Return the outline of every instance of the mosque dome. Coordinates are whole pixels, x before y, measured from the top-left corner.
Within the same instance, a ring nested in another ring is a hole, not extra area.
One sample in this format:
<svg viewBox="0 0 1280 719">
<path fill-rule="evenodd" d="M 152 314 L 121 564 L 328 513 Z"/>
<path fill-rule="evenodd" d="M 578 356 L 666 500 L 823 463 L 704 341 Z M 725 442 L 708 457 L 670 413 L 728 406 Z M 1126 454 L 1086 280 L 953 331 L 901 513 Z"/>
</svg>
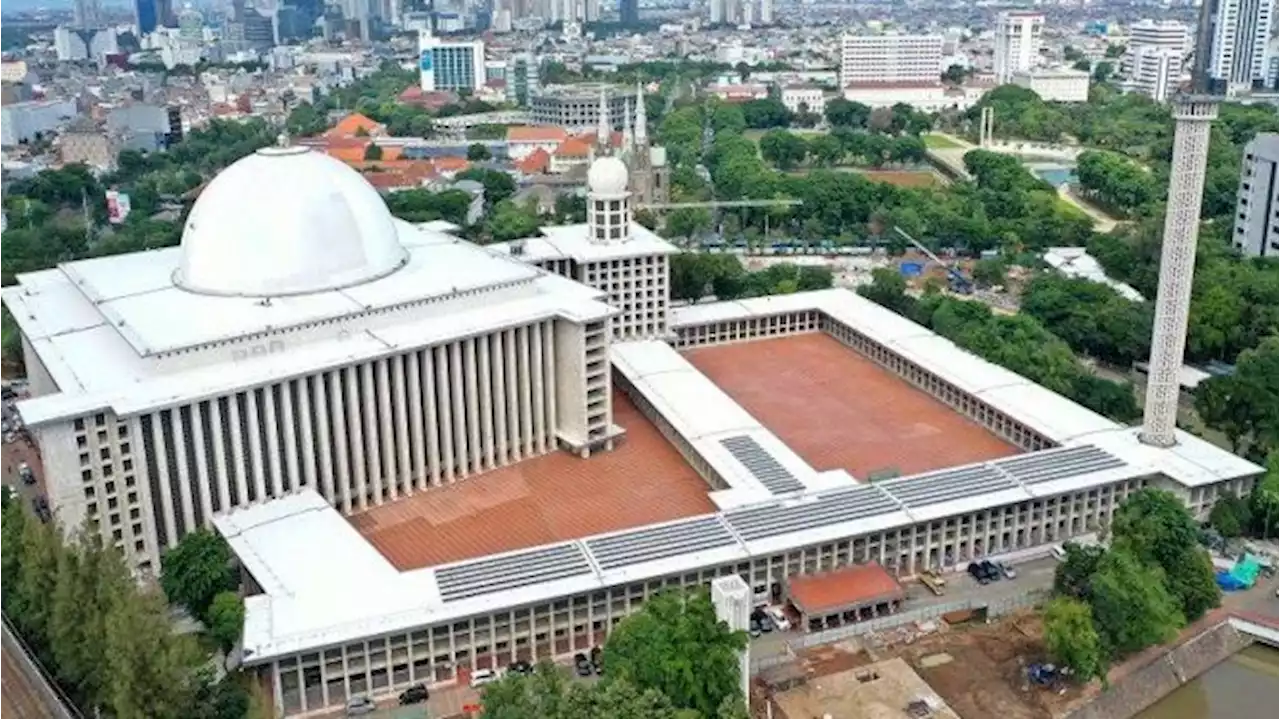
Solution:
<svg viewBox="0 0 1280 719">
<path fill-rule="evenodd" d="M 616 157 L 603 157 L 594 161 L 588 170 L 587 182 L 590 193 L 594 195 L 616 196 L 626 194 L 629 178 L 629 172 L 626 165 Z"/>
<path fill-rule="evenodd" d="M 392 273 L 406 262 L 409 254 L 399 242 L 394 219 L 377 191 L 354 170 L 339 161 L 304 147 L 266 147 L 226 168 L 208 184 L 190 212 L 182 236 L 180 266 L 175 275 L 175 284 L 194 293 L 240 296 L 272 296 L 311 293 L 362 283 Z"/>
</svg>

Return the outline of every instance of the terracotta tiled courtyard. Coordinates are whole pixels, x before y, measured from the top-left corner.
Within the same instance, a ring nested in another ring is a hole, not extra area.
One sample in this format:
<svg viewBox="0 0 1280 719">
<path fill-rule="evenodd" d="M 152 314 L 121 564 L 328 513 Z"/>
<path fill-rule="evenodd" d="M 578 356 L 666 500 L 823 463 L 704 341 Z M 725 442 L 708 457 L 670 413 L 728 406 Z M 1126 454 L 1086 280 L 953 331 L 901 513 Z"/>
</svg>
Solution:
<svg viewBox="0 0 1280 719">
<path fill-rule="evenodd" d="M 349 521 L 400 570 L 419 568 L 714 511 L 706 484 L 623 394 L 613 394 L 614 421 L 628 432 L 612 452 L 601 452 L 585 460 L 560 451 L 457 482 L 352 516 Z"/>
<path fill-rule="evenodd" d="M 1018 449 L 824 333 L 808 334 L 695 349 L 685 354 L 691 362 L 817 470 L 843 468 L 862 480 L 874 472 L 892 469 L 906 475 L 1014 454 Z"/>
</svg>

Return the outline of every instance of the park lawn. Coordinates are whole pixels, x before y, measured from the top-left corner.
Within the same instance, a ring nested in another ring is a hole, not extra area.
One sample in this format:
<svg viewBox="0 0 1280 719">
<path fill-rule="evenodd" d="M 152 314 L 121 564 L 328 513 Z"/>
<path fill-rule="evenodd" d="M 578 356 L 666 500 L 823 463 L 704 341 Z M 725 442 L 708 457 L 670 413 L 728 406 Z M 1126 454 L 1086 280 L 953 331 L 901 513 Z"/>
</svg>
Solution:
<svg viewBox="0 0 1280 719">
<path fill-rule="evenodd" d="M 927 148 L 934 149 L 962 149 L 962 145 L 942 135 L 930 134 L 923 135 L 923 140 Z"/>
</svg>

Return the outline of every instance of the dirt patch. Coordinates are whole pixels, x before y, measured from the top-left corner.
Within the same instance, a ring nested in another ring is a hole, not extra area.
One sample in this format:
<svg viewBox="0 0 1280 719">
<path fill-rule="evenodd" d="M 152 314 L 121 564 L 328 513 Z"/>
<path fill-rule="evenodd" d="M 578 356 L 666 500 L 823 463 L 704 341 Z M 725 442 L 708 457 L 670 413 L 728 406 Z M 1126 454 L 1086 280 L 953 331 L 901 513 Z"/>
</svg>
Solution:
<svg viewBox="0 0 1280 719">
<path fill-rule="evenodd" d="M 916 171 L 904 170 L 859 170 L 858 173 L 870 180 L 886 183 L 901 187 L 933 187 L 941 184 L 940 178 L 931 170 Z"/>
</svg>

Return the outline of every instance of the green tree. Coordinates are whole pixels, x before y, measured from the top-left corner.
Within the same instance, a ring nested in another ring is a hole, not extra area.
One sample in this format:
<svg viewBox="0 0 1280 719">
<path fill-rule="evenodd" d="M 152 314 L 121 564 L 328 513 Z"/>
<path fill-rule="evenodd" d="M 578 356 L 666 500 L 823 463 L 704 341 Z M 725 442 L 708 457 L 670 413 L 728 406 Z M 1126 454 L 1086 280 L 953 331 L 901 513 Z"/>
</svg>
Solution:
<svg viewBox="0 0 1280 719">
<path fill-rule="evenodd" d="M 1232 495 L 1224 495 L 1217 500 L 1209 515 L 1209 523 L 1222 537 L 1229 538 L 1239 537 L 1247 531 L 1251 524 L 1251 508 L 1247 499 L 1236 497 Z"/>
<path fill-rule="evenodd" d="M 839 140 L 831 135 L 820 135 L 808 141 L 808 150 L 816 163 L 822 166 L 831 166 L 838 165 L 844 159 L 845 151 Z"/>
<path fill-rule="evenodd" d="M 1091 582 L 1091 608 L 1108 655 L 1114 658 L 1123 657 L 1153 645 L 1170 641 L 1184 624 L 1184 616 L 1178 611 L 1177 601 L 1166 588 L 1164 573 L 1155 565 L 1145 565 L 1128 551 L 1112 550 L 1105 554 Z"/>
<path fill-rule="evenodd" d="M 1006 263 L 1000 256 L 981 260 L 974 265 L 972 272 L 973 281 L 980 287 L 995 287 L 1004 285 L 1008 268 Z"/>
<path fill-rule="evenodd" d="M 98 534 L 83 530 L 76 539 L 75 550 L 63 553 L 59 563 L 59 571 L 52 599 L 49 644 L 54 666 L 61 685 L 67 688 L 82 706 L 101 707 L 107 700 L 102 682 L 101 661 L 106 648 L 107 622 L 113 607 L 130 593 L 130 580 L 115 550 L 104 548 Z"/>
<path fill-rule="evenodd" d="M 324 132 L 329 127 L 325 115 L 309 102 L 302 102 L 291 110 L 286 120 L 286 130 L 292 137 L 310 137 Z"/>
<path fill-rule="evenodd" d="M 604 716 L 613 719 L 680 719 L 668 698 L 653 689 L 641 690 L 627 680 L 613 677 L 594 684 L 570 683 L 562 669 L 549 662 L 541 662 L 530 676 L 512 674 L 485 687 L 482 693 L 483 717 L 487 719 L 525 719 L 532 716 L 541 719 L 597 719 Z"/>
<path fill-rule="evenodd" d="M 1049 654 L 1058 664 L 1070 668 L 1081 682 L 1103 674 L 1105 663 L 1101 639 L 1094 624 L 1090 606 L 1080 600 L 1068 597 L 1058 597 L 1049 602 L 1044 611 L 1044 643 Z"/>
<path fill-rule="evenodd" d="M 626 618 L 611 632 L 604 649 L 604 656 L 610 675 L 632 682 L 641 689 L 653 689 L 666 695 L 677 708 L 693 709 L 712 717 L 726 697 L 741 690 L 737 654 L 746 644 L 746 634 L 729 630 L 725 624 L 717 619 L 708 593 L 704 589 L 687 593 L 673 592 L 660 594 L 649 599 L 641 611 Z"/>
<path fill-rule="evenodd" d="M 211 530 L 203 529 L 186 534 L 177 545 L 165 551 L 162 556 L 162 572 L 160 584 L 169 600 L 185 608 L 191 616 L 202 621 L 207 621 L 209 607 L 218 593 L 235 589 L 237 581 L 232 565 L 232 553 L 224 540 Z"/>
<path fill-rule="evenodd" d="M 1106 552 L 1105 548 L 1099 545 L 1081 545 L 1074 542 L 1068 542 L 1063 545 L 1066 557 L 1055 567 L 1054 590 L 1056 594 L 1087 601 L 1091 598 L 1092 579 L 1098 568 Z"/>
<path fill-rule="evenodd" d="M 523 206 L 509 200 L 504 200 L 496 205 L 487 222 L 488 232 L 493 241 L 502 242 L 529 237 L 536 233 L 540 223 L 537 213 L 531 206 Z"/>
<path fill-rule="evenodd" d="M 484 186 L 485 194 L 485 202 L 488 207 L 495 207 L 500 203 L 512 196 L 516 190 L 515 180 L 507 172 L 485 168 L 471 168 L 458 174 L 457 179 L 468 179 L 478 181 Z"/>
<path fill-rule="evenodd" d="M 1279 361 L 1277 339 L 1273 336 L 1263 341 L 1257 348 L 1243 351 L 1237 359 L 1234 372 L 1228 375 L 1211 377 L 1200 384 L 1195 391 L 1194 406 L 1201 419 L 1209 426 L 1225 434 L 1236 452 L 1243 450 L 1250 456 L 1261 460 L 1276 448 L 1276 439 L 1280 431 L 1280 418 L 1278 414 L 1280 383 L 1275 369 Z"/>
<path fill-rule="evenodd" d="M 941 79 L 945 82 L 954 85 L 959 85 L 963 83 L 969 75 L 970 71 L 963 66 L 954 64 L 949 66 L 941 75 Z"/>
<path fill-rule="evenodd" d="M 827 103 L 824 110 L 825 117 L 830 124 L 837 127 L 866 128 L 871 112 L 871 108 L 864 104 L 850 101 L 843 98 L 835 98 Z"/>
<path fill-rule="evenodd" d="M 1199 543 L 1199 528 L 1182 501 L 1169 492 L 1148 487 L 1128 497 L 1114 515 L 1111 528 L 1114 546 L 1132 554 L 1138 561 L 1161 569 L 1164 585 L 1175 601 L 1175 608 L 1189 621 L 1194 621 L 1219 603 L 1220 596 L 1210 559 Z"/>
<path fill-rule="evenodd" d="M 775 98 L 767 98 L 747 102 L 742 105 L 742 115 L 747 127 L 760 129 L 789 127 L 793 119 L 793 115 L 781 101 Z"/>
<path fill-rule="evenodd" d="M 55 593 L 63 549 L 52 525 L 28 519 L 23 524 L 17 547 L 20 554 L 18 575 L 13 597 L 14 619 L 19 622 L 19 628 L 39 645 L 44 646 L 48 640 L 52 607 L 49 600 Z"/>
<path fill-rule="evenodd" d="M 119 719 L 187 719 L 199 688 L 195 673 L 203 661 L 192 637 L 174 635 L 168 622 L 167 606 L 159 592 L 143 589 L 115 601 L 108 613 L 103 673 L 106 701 L 105 712 Z"/>
<path fill-rule="evenodd" d="M 1097 83 L 1106 83 L 1114 73 L 1115 67 L 1113 63 L 1106 61 L 1100 61 L 1093 69 L 1092 80 Z"/>
<path fill-rule="evenodd" d="M 383 157 L 383 152 L 381 147 L 377 144 L 372 142 L 365 147 L 363 158 L 366 161 L 380 161 Z"/>
<path fill-rule="evenodd" d="M 467 154 L 467 159 L 471 161 L 486 161 L 492 159 L 492 155 L 487 146 L 481 143 L 473 143 L 468 147 Z"/>
<path fill-rule="evenodd" d="M 218 593 L 213 599 L 207 612 L 207 630 L 210 636 L 217 641 L 220 647 L 225 653 L 229 653 L 239 639 L 243 630 L 245 611 L 243 599 L 234 591 L 224 591 Z"/>
<path fill-rule="evenodd" d="M 777 129 L 767 131 L 760 141 L 760 151 L 764 159 L 772 163 L 782 170 L 789 170 L 804 162 L 808 152 L 808 144 L 802 137 L 786 131 Z"/>
</svg>

